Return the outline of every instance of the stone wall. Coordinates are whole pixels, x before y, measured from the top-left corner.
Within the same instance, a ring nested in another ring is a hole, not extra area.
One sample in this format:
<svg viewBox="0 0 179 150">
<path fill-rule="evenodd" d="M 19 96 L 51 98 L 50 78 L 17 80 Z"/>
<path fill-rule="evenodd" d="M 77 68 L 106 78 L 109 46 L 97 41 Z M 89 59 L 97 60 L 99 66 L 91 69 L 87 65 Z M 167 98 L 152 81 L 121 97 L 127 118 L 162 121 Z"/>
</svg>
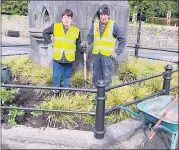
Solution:
<svg viewBox="0 0 179 150">
<path fill-rule="evenodd" d="M 178 49 L 178 27 L 161 26 L 153 25 L 141 25 L 141 30 L 140 43 L 142 47 L 160 48 L 165 48 L 170 49 L 170 48 L 174 49 Z M 138 24 L 132 25 L 134 24 L 129 24 L 128 29 L 127 45 L 133 46 L 136 44 L 137 38 Z"/>
<path fill-rule="evenodd" d="M 2 17 L 2 29 L 1 33 L 2 35 L 6 35 L 8 30 L 11 30 L 20 31 L 20 36 L 23 37 L 29 37 L 30 35 L 28 31 L 29 29 L 29 23 L 28 16 L 20 16 L 12 15 L 14 16 L 8 15 L 1 15 Z"/>
</svg>

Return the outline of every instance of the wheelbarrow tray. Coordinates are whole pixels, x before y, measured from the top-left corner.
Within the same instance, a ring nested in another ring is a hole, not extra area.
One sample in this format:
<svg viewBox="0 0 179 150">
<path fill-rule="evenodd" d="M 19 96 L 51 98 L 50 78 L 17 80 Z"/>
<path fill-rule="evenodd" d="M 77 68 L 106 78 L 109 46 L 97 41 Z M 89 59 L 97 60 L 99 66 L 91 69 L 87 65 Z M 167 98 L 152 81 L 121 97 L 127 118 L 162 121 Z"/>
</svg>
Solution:
<svg viewBox="0 0 179 150">
<path fill-rule="evenodd" d="M 137 108 L 147 121 L 154 123 L 156 123 L 160 118 L 166 109 L 166 108 L 171 102 L 174 98 L 174 96 L 158 96 L 160 97 L 153 98 L 142 102 L 137 104 Z M 178 132 L 178 101 L 171 109 L 168 113 L 164 119 L 161 123 L 161 126 L 163 126 L 167 128 L 172 132 L 174 133 Z"/>
</svg>

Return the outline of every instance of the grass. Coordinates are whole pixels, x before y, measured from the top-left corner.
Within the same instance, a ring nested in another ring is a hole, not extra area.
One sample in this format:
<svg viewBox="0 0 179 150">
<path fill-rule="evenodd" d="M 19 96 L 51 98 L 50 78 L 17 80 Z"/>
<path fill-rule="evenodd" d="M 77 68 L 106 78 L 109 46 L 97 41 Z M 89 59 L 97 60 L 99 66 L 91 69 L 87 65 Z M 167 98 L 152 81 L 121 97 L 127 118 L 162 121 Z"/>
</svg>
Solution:
<svg viewBox="0 0 179 150">
<path fill-rule="evenodd" d="M 59 110 L 63 110 L 80 111 L 90 111 L 93 109 L 93 105 L 88 98 L 88 95 L 86 94 L 80 93 L 76 93 L 70 94 L 62 93 L 60 97 L 48 99 L 39 105 L 38 108 L 42 108 Z M 48 113 L 48 119 L 47 117 L 48 124 L 50 127 L 53 123 L 55 127 L 56 124 L 67 127 L 65 126 L 72 125 L 70 126 L 78 125 L 78 123 L 80 120 L 87 123 L 92 124 L 94 123 L 94 120 L 90 117 L 85 115 L 71 114 L 65 115 L 67 114 L 60 113 L 56 114 L 50 113 Z"/>
</svg>

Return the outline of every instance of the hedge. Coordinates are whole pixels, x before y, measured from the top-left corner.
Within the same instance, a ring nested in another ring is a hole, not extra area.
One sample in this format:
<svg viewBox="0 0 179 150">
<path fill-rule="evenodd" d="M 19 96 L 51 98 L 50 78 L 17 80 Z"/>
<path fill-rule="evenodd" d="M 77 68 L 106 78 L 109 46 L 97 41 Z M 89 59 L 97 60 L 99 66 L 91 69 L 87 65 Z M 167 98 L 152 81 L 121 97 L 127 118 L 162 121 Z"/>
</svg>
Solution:
<svg viewBox="0 0 179 150">
<path fill-rule="evenodd" d="M 154 24 L 167 25 L 167 19 L 165 18 L 163 18 L 151 17 L 149 22 Z M 178 26 L 178 22 L 179 20 L 177 19 L 171 19 L 170 25 L 172 26 L 176 26 L 174 25 Z"/>
</svg>

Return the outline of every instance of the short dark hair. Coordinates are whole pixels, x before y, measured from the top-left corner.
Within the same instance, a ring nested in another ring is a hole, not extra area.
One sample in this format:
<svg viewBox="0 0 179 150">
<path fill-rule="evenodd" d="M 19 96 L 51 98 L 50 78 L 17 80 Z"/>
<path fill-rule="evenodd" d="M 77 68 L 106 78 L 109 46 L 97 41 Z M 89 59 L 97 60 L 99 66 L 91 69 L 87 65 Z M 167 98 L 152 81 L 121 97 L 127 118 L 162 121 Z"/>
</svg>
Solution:
<svg viewBox="0 0 179 150">
<path fill-rule="evenodd" d="M 69 9 L 64 9 L 66 10 L 62 13 L 62 18 L 64 15 L 71 16 L 69 17 L 73 18 L 73 12 Z"/>
<path fill-rule="evenodd" d="M 99 14 L 103 14 L 110 15 L 110 10 L 108 6 L 107 5 L 103 5 L 100 10 L 99 13 Z"/>
</svg>

